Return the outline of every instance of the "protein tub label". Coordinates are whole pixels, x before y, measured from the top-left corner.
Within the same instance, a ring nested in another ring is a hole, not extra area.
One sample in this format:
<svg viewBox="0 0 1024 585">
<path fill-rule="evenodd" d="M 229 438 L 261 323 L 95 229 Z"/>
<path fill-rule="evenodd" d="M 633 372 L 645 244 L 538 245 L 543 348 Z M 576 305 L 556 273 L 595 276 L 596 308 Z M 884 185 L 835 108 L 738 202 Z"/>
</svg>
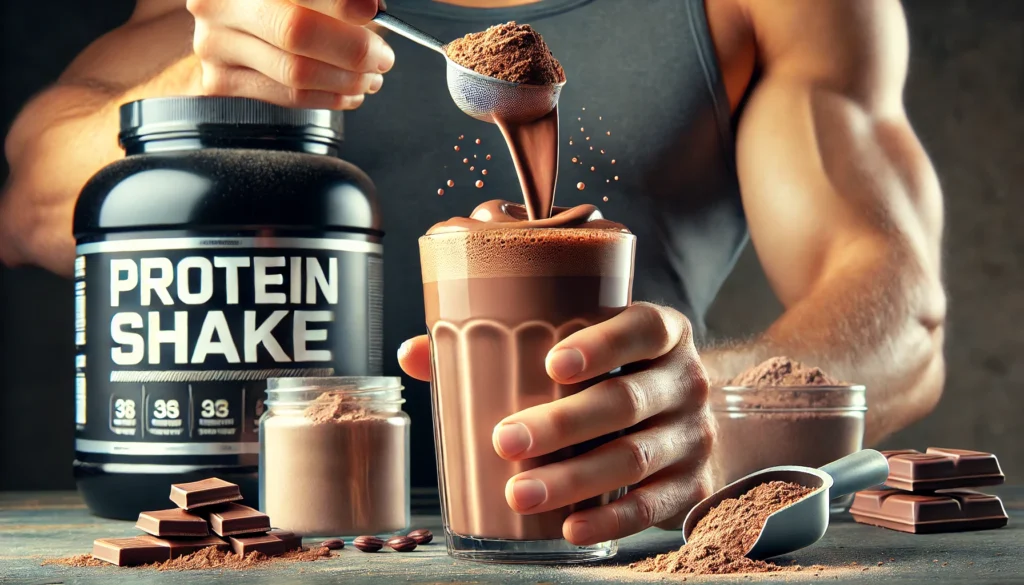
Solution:
<svg viewBox="0 0 1024 585">
<path fill-rule="evenodd" d="M 318 238 L 176 238 L 100 242 L 80 245 L 75 267 L 76 411 L 76 452 L 79 460 L 101 462 L 144 462 L 202 463 L 210 457 L 252 463 L 258 451 L 258 426 L 267 378 L 294 376 L 380 375 L 382 353 L 380 244 L 361 241 Z"/>
</svg>

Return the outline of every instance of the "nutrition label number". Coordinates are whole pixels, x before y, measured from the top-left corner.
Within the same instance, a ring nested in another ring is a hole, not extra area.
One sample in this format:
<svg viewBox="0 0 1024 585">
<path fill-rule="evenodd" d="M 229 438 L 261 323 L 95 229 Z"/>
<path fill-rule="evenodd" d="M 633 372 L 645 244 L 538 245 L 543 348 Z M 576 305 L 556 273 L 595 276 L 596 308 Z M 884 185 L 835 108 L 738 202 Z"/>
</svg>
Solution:
<svg viewBox="0 0 1024 585">
<path fill-rule="evenodd" d="M 181 437 L 187 432 L 187 397 L 182 396 L 179 388 L 172 384 L 154 383 L 143 386 L 146 414 L 146 434 L 159 437 Z"/>
<path fill-rule="evenodd" d="M 110 412 L 109 425 L 112 432 L 119 435 L 127 435 L 132 436 L 136 435 L 138 427 L 137 410 L 137 402 L 135 398 L 113 395 L 110 402 Z"/>
<path fill-rule="evenodd" d="M 221 386 L 201 386 L 195 385 L 192 390 L 195 409 L 196 424 L 192 436 L 205 437 L 233 437 L 239 434 L 242 418 L 242 412 L 241 408 L 244 397 L 244 391 L 239 395 L 225 396 L 225 388 Z"/>
<path fill-rule="evenodd" d="M 134 419 L 136 418 L 135 407 L 135 401 L 130 399 L 115 399 L 115 418 L 119 420 Z"/>
<path fill-rule="evenodd" d="M 205 418 L 217 418 L 222 419 L 226 418 L 230 415 L 229 408 L 229 402 L 223 399 L 213 400 L 208 399 L 201 402 L 201 416 Z"/>
<path fill-rule="evenodd" d="M 153 417 L 157 419 L 177 419 L 180 415 L 179 405 L 177 400 L 156 400 L 154 403 Z"/>
</svg>

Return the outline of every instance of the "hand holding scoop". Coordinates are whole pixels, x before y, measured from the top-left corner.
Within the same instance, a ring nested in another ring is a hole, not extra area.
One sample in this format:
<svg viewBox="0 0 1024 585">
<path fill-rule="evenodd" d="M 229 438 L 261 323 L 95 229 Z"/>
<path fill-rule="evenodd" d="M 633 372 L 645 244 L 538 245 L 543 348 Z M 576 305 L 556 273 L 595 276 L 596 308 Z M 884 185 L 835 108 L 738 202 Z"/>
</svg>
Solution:
<svg viewBox="0 0 1024 585">
<path fill-rule="evenodd" d="M 744 477 L 728 485 L 699 503 L 690 510 L 684 522 L 683 531 L 684 542 L 688 540 L 694 528 L 710 511 L 724 500 L 737 498 L 759 485 L 773 481 L 790 482 L 816 490 L 799 501 L 773 513 L 767 519 L 756 542 L 746 556 L 754 560 L 766 559 L 795 551 L 816 543 L 826 532 L 829 521 L 829 500 L 884 483 L 889 471 L 887 458 L 877 451 L 866 448 L 817 469 L 799 466 L 781 466 L 769 468 Z"/>
</svg>

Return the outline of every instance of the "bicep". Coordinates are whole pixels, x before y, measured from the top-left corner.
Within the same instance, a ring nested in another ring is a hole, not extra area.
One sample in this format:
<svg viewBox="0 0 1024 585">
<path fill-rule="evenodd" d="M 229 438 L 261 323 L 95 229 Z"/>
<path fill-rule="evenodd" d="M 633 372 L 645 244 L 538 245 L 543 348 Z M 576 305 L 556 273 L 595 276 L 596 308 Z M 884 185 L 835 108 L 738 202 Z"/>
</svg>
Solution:
<svg viewBox="0 0 1024 585">
<path fill-rule="evenodd" d="M 941 228 L 941 198 L 935 174 L 903 112 L 901 94 L 904 74 L 900 54 L 888 55 L 872 42 L 895 47 L 905 41 L 889 22 L 882 33 L 867 31 L 858 38 L 841 39 L 829 46 L 817 46 L 820 28 L 802 40 L 768 46 L 763 78 L 752 93 L 740 121 L 737 139 L 737 167 L 752 240 L 771 284 L 784 305 L 791 306 L 837 275 L 876 261 L 910 262 L 937 279 Z"/>
</svg>

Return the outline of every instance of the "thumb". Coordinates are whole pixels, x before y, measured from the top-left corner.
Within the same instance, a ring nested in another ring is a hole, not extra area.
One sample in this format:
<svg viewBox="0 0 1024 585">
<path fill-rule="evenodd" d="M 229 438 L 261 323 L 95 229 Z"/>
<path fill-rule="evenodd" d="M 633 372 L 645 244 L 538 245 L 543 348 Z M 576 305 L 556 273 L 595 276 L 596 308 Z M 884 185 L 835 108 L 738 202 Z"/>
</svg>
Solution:
<svg viewBox="0 0 1024 585">
<path fill-rule="evenodd" d="M 421 335 L 405 341 L 400 347 L 398 351 L 398 356 L 399 365 L 406 374 L 416 379 L 424 381 L 429 381 L 431 377 L 429 350 L 429 341 L 427 335 Z"/>
</svg>

